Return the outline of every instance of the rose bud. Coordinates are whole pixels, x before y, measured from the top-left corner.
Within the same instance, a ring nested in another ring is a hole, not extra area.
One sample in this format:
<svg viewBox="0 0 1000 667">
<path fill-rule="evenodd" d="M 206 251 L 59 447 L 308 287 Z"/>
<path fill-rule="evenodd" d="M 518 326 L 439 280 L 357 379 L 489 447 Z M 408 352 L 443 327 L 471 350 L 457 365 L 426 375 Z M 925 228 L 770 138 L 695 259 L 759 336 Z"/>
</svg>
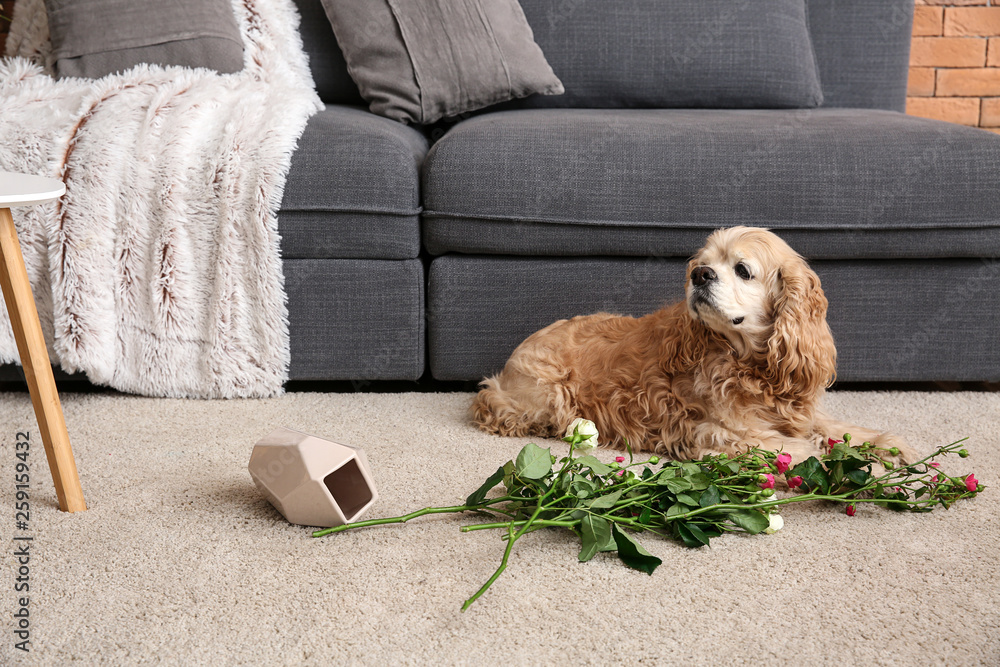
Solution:
<svg viewBox="0 0 1000 667">
<path fill-rule="evenodd" d="M 598 445 L 598 432 L 596 426 L 593 421 L 580 418 L 576 418 L 569 426 L 563 439 L 564 441 L 572 443 L 575 441 L 574 448 L 578 451 L 587 451 L 592 449 Z"/>
<path fill-rule="evenodd" d="M 767 534 L 772 534 L 783 528 L 784 523 L 782 518 L 778 513 L 773 513 L 768 516 L 769 522 L 769 526 L 763 531 Z"/>
<path fill-rule="evenodd" d="M 967 490 L 971 492 L 975 492 L 978 487 L 978 481 L 975 477 L 974 474 L 970 474 L 965 481 Z"/>
</svg>

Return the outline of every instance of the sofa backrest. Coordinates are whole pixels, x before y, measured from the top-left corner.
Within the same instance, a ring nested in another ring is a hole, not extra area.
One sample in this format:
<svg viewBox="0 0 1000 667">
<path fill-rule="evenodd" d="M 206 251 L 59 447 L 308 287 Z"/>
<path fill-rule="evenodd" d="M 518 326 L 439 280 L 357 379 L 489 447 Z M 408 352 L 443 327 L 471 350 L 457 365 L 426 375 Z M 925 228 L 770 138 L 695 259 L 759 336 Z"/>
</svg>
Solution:
<svg viewBox="0 0 1000 667">
<path fill-rule="evenodd" d="M 914 5 L 913 0 L 806 0 L 808 26 L 817 60 L 825 107 L 850 107 L 904 110 L 908 72 L 909 53 Z M 602 75 L 614 70 L 614 65 L 601 66 L 617 55 L 638 62 L 644 55 L 637 50 L 648 44 L 662 48 L 655 40 L 649 23 L 669 17 L 673 0 L 520 0 L 536 39 L 557 75 L 575 79 L 587 76 L 599 81 Z M 706 49 L 718 48 L 710 38 L 720 30 L 708 19 L 705 30 L 691 36 L 689 41 Z M 735 13 L 753 11 L 753 0 L 732 0 Z M 560 106 L 558 98 L 532 99 L 529 106 Z M 589 40 L 598 35 L 595 43 L 579 43 L 581 34 Z M 578 50 L 590 47 L 591 52 L 581 58 Z M 604 36 L 601 31 L 613 28 L 617 33 Z M 630 11 L 620 11 L 625 3 L 633 3 Z M 640 25 L 629 25 L 636 21 L 645 21 Z M 573 82 L 563 80 L 569 89 Z M 636 5 L 645 5 L 637 12 Z"/>
<path fill-rule="evenodd" d="M 359 105 L 367 106 L 351 77 L 347 69 L 346 63 L 320 0 L 294 0 L 300 14 L 300 33 L 318 94 L 323 101 L 329 104 Z"/>
<path fill-rule="evenodd" d="M 807 0 L 811 36 L 817 57 L 825 107 L 878 108 L 905 112 L 914 1 L 910 0 Z"/>
<path fill-rule="evenodd" d="M 914 0 L 806 0 L 810 32 L 818 63 L 825 107 L 875 108 L 904 111 L 905 103 Z M 589 23 L 604 27 L 609 7 L 631 0 L 520 0 L 536 39 L 556 73 L 574 70 L 572 59 L 578 56 L 577 48 L 587 48 L 588 44 L 567 43 L 564 31 L 569 25 L 578 28 Z M 347 104 L 363 103 L 348 73 L 320 0 L 295 0 L 302 15 L 302 36 L 320 96 L 328 103 Z M 628 34 L 607 41 L 629 44 Z M 587 60 L 599 66 L 604 54 Z M 558 105 L 556 98 L 547 98 L 544 106 Z M 667 11 L 671 0 L 660 0 Z"/>
</svg>

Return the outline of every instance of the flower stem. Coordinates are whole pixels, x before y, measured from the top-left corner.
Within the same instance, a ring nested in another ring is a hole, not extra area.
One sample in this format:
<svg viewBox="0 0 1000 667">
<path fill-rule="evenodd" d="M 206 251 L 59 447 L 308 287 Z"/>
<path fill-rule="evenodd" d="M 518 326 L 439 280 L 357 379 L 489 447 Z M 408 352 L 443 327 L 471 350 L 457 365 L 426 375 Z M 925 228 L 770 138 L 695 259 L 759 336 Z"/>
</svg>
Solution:
<svg viewBox="0 0 1000 667">
<path fill-rule="evenodd" d="M 509 495 L 499 498 L 491 499 L 478 504 L 444 507 L 428 507 L 401 516 L 378 519 L 373 519 L 346 524 L 313 532 L 312 537 L 319 537 L 356 528 L 360 528 L 372 526 L 404 523 L 415 518 L 431 514 L 454 513 L 477 510 L 482 511 L 490 511 L 487 506 L 515 499 Z"/>
<path fill-rule="evenodd" d="M 514 522 L 508 522 L 508 541 L 500 565 L 483 586 L 472 596 L 463 603 L 461 611 L 465 611 L 490 587 L 506 568 L 509 557 L 514 544 L 529 528 L 544 508 L 546 499 L 557 489 L 560 478 L 570 464 L 566 464 L 560 472 L 548 490 L 539 500 L 534 512 L 528 520 L 524 522 L 520 529 L 514 534 Z M 565 495 L 551 504 L 557 504 L 566 499 Z"/>
<path fill-rule="evenodd" d="M 518 528 L 523 526 L 529 522 L 523 519 L 522 521 L 487 523 L 476 524 L 469 526 L 465 526 L 460 529 L 462 533 L 490 529 L 494 529 L 510 527 Z M 532 527 L 564 527 L 569 528 L 578 525 L 580 522 L 576 520 L 549 520 L 537 519 L 532 522 Z"/>
<path fill-rule="evenodd" d="M 500 565 L 483 586 L 472 596 L 464 602 L 461 608 L 462 612 L 466 611 L 499 577 L 507 567 L 508 560 L 514 544 L 518 537 L 524 533 L 526 526 L 521 529 L 517 534 L 514 534 L 513 523 L 507 525 L 508 529 L 508 536 L 507 545 L 503 554 Z"/>
</svg>

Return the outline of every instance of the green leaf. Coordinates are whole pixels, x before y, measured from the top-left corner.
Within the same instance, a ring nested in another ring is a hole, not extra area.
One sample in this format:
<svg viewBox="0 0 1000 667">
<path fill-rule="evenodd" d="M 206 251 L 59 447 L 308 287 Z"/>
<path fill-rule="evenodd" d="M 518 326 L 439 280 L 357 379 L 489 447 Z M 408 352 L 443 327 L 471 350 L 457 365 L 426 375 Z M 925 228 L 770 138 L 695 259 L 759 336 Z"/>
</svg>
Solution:
<svg viewBox="0 0 1000 667">
<path fill-rule="evenodd" d="M 488 492 L 500 483 L 504 478 L 505 472 L 504 467 L 501 467 L 486 480 L 482 486 L 466 498 L 466 505 L 477 505 L 483 502 Z"/>
<path fill-rule="evenodd" d="M 612 469 L 608 466 L 602 463 L 595 457 L 591 455 L 587 455 L 575 459 L 575 463 L 588 468 L 596 474 L 601 476 L 605 476 L 612 473 Z"/>
<path fill-rule="evenodd" d="M 551 473 L 552 469 L 551 453 L 549 449 L 542 449 L 533 443 L 529 443 L 521 450 L 516 459 L 516 471 L 519 476 L 529 479 L 540 479 Z"/>
<path fill-rule="evenodd" d="M 599 551 L 604 552 L 610 552 L 617 551 L 617 545 L 613 537 L 609 532 L 607 539 L 604 545 L 599 547 Z"/>
<path fill-rule="evenodd" d="M 581 532 L 582 546 L 579 556 L 579 561 L 584 562 L 588 561 L 611 540 L 611 526 L 608 521 L 600 517 L 589 514 L 581 522 Z"/>
<path fill-rule="evenodd" d="M 719 504 L 721 500 L 719 489 L 715 486 L 711 485 L 702 493 L 699 502 L 700 507 L 704 508 L 713 505 Z"/>
<path fill-rule="evenodd" d="M 816 457 L 810 457 L 805 461 L 797 465 L 785 474 L 788 478 L 799 476 L 803 478 L 802 490 L 805 492 L 810 492 L 818 489 L 825 494 L 829 491 L 829 481 L 827 473 L 820 462 Z"/>
<path fill-rule="evenodd" d="M 678 502 L 696 508 L 700 506 L 698 500 L 687 494 L 681 493 L 676 496 Z"/>
<path fill-rule="evenodd" d="M 860 487 L 863 487 L 867 485 L 871 473 L 867 470 L 858 469 L 849 472 L 846 476 L 850 481 Z"/>
<path fill-rule="evenodd" d="M 870 469 L 871 461 L 864 459 L 847 459 L 842 462 L 845 472 L 849 472 L 861 469 Z"/>
<path fill-rule="evenodd" d="M 628 566 L 651 575 L 662 562 L 660 558 L 655 557 L 643 548 L 634 538 L 618 529 L 617 525 L 612 525 L 612 532 L 614 540 L 618 548 L 619 557 Z"/>
<path fill-rule="evenodd" d="M 767 516 L 761 512 L 754 510 L 743 510 L 729 515 L 729 518 L 738 526 L 751 534 L 757 534 L 768 528 L 770 522 Z"/>
<path fill-rule="evenodd" d="M 843 463 L 839 461 L 835 462 L 832 462 L 832 468 L 831 463 L 827 463 L 829 471 L 828 478 L 830 480 L 831 486 L 839 484 L 844 477 L 844 470 Z"/>
<path fill-rule="evenodd" d="M 716 525 L 712 524 L 700 524 L 700 527 L 704 534 L 710 538 L 719 537 L 724 533 L 724 530 Z"/>
<path fill-rule="evenodd" d="M 677 528 L 682 540 L 687 547 L 697 548 L 701 546 L 708 546 L 710 539 L 695 523 L 681 523 L 677 524 Z"/>
<path fill-rule="evenodd" d="M 667 518 L 687 513 L 691 509 L 679 503 L 671 505 L 667 510 L 666 513 Z"/>
<path fill-rule="evenodd" d="M 686 523 L 679 523 L 674 525 L 674 531 L 677 537 L 689 548 L 697 548 L 704 545 L 691 533 Z"/>
<path fill-rule="evenodd" d="M 568 484 L 571 494 L 581 498 L 586 498 L 594 496 L 597 491 L 597 487 L 592 482 L 582 475 L 575 474 L 570 478 L 566 478 L 569 480 Z"/>
<path fill-rule="evenodd" d="M 691 489 L 692 485 L 690 481 L 684 478 L 674 477 L 676 478 L 660 479 L 657 484 L 666 486 L 671 493 L 678 494 Z"/>
<path fill-rule="evenodd" d="M 645 506 L 638 518 L 639 523 L 645 525 L 649 525 L 651 520 L 652 510 L 650 506 Z"/>
<path fill-rule="evenodd" d="M 836 443 L 829 457 L 833 461 L 838 461 L 850 459 L 857 459 L 867 463 L 867 459 L 853 447 L 844 442 Z"/>
<path fill-rule="evenodd" d="M 684 475 L 689 477 L 698 474 L 702 472 L 700 465 L 696 463 L 690 462 L 685 462 L 680 464 L 681 469 L 684 471 Z"/>
<path fill-rule="evenodd" d="M 570 487 L 573 481 L 571 475 L 562 475 L 552 481 L 558 483 L 558 487 L 560 494 L 565 494 L 570 492 Z"/>
<path fill-rule="evenodd" d="M 607 509 L 613 507 L 620 498 L 624 490 L 616 490 L 618 491 L 595 498 L 588 506 L 592 509 Z"/>
<path fill-rule="evenodd" d="M 504 472 L 503 483 L 508 492 L 512 492 L 515 488 L 519 486 L 515 480 L 515 465 L 513 461 L 509 461 L 503 465 Z"/>
<path fill-rule="evenodd" d="M 711 480 L 705 473 L 697 473 L 689 477 L 692 484 L 692 489 L 701 491 L 707 489 L 711 484 Z"/>
</svg>

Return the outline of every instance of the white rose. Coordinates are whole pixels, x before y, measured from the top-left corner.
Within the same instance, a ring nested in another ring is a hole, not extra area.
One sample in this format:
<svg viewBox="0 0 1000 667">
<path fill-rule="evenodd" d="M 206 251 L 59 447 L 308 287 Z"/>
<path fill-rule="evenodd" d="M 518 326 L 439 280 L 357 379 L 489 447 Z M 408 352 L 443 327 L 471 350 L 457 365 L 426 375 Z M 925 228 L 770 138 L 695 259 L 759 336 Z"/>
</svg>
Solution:
<svg viewBox="0 0 1000 667">
<path fill-rule="evenodd" d="M 769 516 L 769 526 L 763 531 L 767 534 L 772 534 L 783 528 L 784 523 L 782 517 L 776 513 L 771 513 Z"/>
<path fill-rule="evenodd" d="M 574 433 L 578 433 L 583 439 L 574 447 L 578 451 L 586 451 L 592 449 L 598 445 L 598 432 L 596 426 L 592 421 L 580 418 L 576 418 L 567 429 L 564 440 L 571 443 Z"/>
</svg>

